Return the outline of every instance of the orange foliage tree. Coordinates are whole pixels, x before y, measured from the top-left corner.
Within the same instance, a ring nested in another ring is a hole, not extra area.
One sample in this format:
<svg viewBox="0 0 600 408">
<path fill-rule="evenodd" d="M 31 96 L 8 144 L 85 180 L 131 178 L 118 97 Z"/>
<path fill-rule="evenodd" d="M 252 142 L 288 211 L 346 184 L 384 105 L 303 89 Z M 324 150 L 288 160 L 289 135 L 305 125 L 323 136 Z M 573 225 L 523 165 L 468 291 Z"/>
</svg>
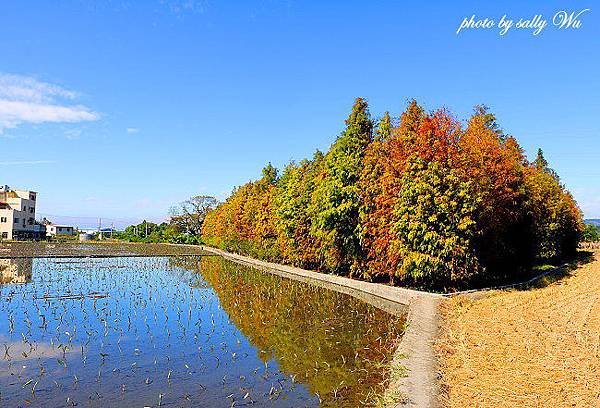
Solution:
<svg viewBox="0 0 600 408">
<path fill-rule="evenodd" d="M 202 233 L 205 242 L 229 250 L 327 272 L 355 275 L 368 279 L 385 280 L 408 285 L 449 290 L 469 285 L 503 281 L 522 277 L 534 262 L 563 259 L 574 254 L 582 228 L 582 215 L 574 200 L 540 153 L 534 163 L 528 161 L 515 138 L 504 134 L 486 107 L 478 106 L 464 128 L 446 109 L 428 113 L 412 100 L 397 124 L 387 112 L 374 129 L 366 101 L 358 97 L 346 122 L 346 128 L 325 154 L 317 153 L 313 159 L 288 165 L 280 178 L 272 166 L 266 166 L 261 179 L 236 189 L 228 199 L 206 217 Z"/>
</svg>

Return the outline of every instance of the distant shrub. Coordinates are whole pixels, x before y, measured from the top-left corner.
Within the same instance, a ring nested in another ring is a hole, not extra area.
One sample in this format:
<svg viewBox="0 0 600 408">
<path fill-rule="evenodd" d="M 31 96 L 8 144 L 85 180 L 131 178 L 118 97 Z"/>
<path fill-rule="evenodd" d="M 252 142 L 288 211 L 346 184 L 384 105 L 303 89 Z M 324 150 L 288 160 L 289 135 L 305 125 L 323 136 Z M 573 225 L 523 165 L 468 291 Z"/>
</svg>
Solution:
<svg viewBox="0 0 600 408">
<path fill-rule="evenodd" d="M 600 227 L 594 225 L 586 224 L 582 235 L 582 240 L 586 242 L 600 242 Z"/>
<path fill-rule="evenodd" d="M 113 238 L 130 242 L 151 243 L 171 243 L 197 245 L 203 243 L 199 236 L 188 233 L 182 233 L 178 231 L 176 227 L 168 223 L 155 224 L 155 223 L 144 221 L 142 223 L 135 225 L 128 226 L 124 231 L 112 233 Z"/>
</svg>

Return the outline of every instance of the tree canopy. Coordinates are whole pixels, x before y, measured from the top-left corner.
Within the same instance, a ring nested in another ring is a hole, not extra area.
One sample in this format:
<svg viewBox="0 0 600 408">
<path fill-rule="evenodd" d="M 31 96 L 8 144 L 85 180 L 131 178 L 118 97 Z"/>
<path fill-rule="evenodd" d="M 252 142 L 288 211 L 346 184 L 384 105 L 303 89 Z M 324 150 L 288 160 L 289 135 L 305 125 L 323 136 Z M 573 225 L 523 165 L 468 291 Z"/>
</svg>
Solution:
<svg viewBox="0 0 600 408">
<path fill-rule="evenodd" d="M 530 162 L 514 137 L 505 134 L 487 107 L 477 106 L 465 126 L 444 109 L 427 113 L 415 100 L 410 101 L 405 111 L 395 118 L 387 112 L 378 121 L 372 120 L 366 99 L 357 98 L 345 123 L 345 128 L 325 153 L 318 152 L 311 158 L 287 165 L 281 174 L 269 163 L 258 180 L 236 188 L 226 200 L 208 213 L 202 229 L 203 239 L 208 243 L 227 250 L 331 273 L 359 276 L 366 279 L 383 280 L 419 287 L 449 289 L 518 278 L 537 262 L 555 261 L 574 255 L 583 230 L 582 213 L 540 150 L 534 161 Z"/>
</svg>

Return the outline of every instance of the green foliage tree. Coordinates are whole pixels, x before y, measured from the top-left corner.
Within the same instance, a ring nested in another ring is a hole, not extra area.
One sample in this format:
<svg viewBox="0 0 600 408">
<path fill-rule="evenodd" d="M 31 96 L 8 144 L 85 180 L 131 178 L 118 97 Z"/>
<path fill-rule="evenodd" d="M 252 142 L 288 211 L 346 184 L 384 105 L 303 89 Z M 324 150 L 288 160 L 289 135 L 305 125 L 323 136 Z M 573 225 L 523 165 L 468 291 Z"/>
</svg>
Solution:
<svg viewBox="0 0 600 408">
<path fill-rule="evenodd" d="M 479 204 L 479 200 L 471 184 L 463 181 L 456 170 L 443 167 L 440 163 L 434 162 L 427 163 L 417 156 L 411 156 L 402 183 L 402 189 L 394 210 L 396 221 L 393 227 L 395 238 L 391 245 L 400 253 L 401 261 L 395 274 L 404 281 L 412 281 L 416 286 L 443 287 L 459 282 L 465 282 L 478 273 L 480 266 L 477 258 L 473 252 L 473 242 L 478 233 L 474 215 Z"/>
<path fill-rule="evenodd" d="M 362 170 L 364 153 L 372 140 L 373 124 L 370 117 L 366 100 L 357 97 L 346 123 L 346 128 L 334 143 L 325 157 L 322 174 L 317 180 L 317 185 L 311 201 L 310 212 L 314 215 L 310 233 L 321 242 L 321 253 L 324 268 L 335 273 L 347 273 L 353 268 L 357 266 L 361 251 L 358 228 L 359 224 L 360 195 L 358 183 Z"/>
<path fill-rule="evenodd" d="M 549 162 L 545 159 L 544 154 L 540 147 L 537 152 L 536 158 L 533 163 L 533 165 L 538 171 L 546 173 L 550 175 L 555 178 L 557 182 L 560 182 L 560 179 L 557 173 L 553 169 L 549 167 Z"/>
<path fill-rule="evenodd" d="M 533 237 L 534 255 L 538 261 L 549 261 L 556 260 L 574 255 L 577 249 L 579 239 L 583 229 L 581 212 L 571 194 L 564 189 L 553 172 L 541 169 L 535 164 L 526 171 L 525 185 L 527 190 L 527 208 L 530 214 Z"/>
<path fill-rule="evenodd" d="M 298 164 L 290 163 L 285 169 L 282 176 L 279 180 L 277 193 L 275 199 L 276 222 L 278 234 L 278 243 L 283 257 L 294 265 L 309 268 L 319 268 L 318 253 L 318 241 L 311 235 L 312 217 L 308 210 L 315 188 L 315 180 L 322 170 L 324 155 L 318 150 L 314 155 L 312 160 L 304 160 Z"/>
<path fill-rule="evenodd" d="M 547 171 L 548 169 L 548 163 L 544 156 L 543 152 L 541 148 L 539 148 L 537 152 L 536 158 L 533 163 L 536 168 L 541 171 Z"/>
<path fill-rule="evenodd" d="M 374 140 L 378 142 L 385 142 L 390 138 L 392 130 L 392 120 L 390 114 L 386 111 L 377 126 L 375 138 Z"/>
<path fill-rule="evenodd" d="M 200 236 L 187 233 L 181 231 L 176 224 L 167 223 L 165 222 L 157 224 L 145 220 L 138 224 L 126 227 L 124 231 L 114 233 L 113 238 L 130 242 L 153 243 L 172 243 L 196 245 L 201 243 Z"/>
<path fill-rule="evenodd" d="M 262 170 L 262 180 L 266 183 L 271 185 L 275 185 L 278 179 L 278 170 L 269 162 Z"/>
<path fill-rule="evenodd" d="M 594 225 L 588 224 L 586 224 L 583 231 L 582 236 L 583 241 L 588 242 L 600 242 L 600 227 Z"/>
</svg>

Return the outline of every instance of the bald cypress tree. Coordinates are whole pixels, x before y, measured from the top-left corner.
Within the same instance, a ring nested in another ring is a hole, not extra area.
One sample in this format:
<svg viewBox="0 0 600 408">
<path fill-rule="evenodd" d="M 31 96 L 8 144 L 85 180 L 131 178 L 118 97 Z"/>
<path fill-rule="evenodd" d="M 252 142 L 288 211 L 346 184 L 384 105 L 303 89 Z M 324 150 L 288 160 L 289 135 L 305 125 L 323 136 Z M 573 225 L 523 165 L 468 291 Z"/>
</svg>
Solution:
<svg viewBox="0 0 600 408">
<path fill-rule="evenodd" d="M 320 254 L 323 268 L 336 273 L 347 273 L 360 257 L 359 221 L 360 195 L 358 183 L 362 171 L 363 159 L 366 150 L 373 138 L 373 125 L 366 100 L 357 97 L 346 123 L 346 128 L 336 140 L 325 157 L 322 172 L 316 181 L 316 188 L 311 201 L 310 211 L 313 218 L 311 232 L 320 242 Z"/>
<path fill-rule="evenodd" d="M 400 141 L 413 142 L 416 136 L 415 136 L 426 115 L 425 110 L 419 105 L 415 99 L 414 99 L 409 102 L 407 109 L 401 116 L 400 124 L 398 133 Z"/>
<path fill-rule="evenodd" d="M 375 131 L 374 141 L 367 147 L 363 160 L 363 166 L 359 184 L 361 199 L 361 206 L 359 212 L 359 227 L 362 253 L 361 262 L 357 265 L 360 270 L 356 270 L 357 274 L 364 278 L 370 279 L 374 275 L 369 271 L 370 261 L 374 255 L 374 241 L 382 238 L 378 227 L 380 219 L 375 214 L 380 208 L 382 204 L 377 202 L 381 196 L 383 188 L 382 181 L 386 170 L 388 155 L 388 147 L 394 128 L 389 112 L 386 112 L 380 120 Z"/>
<path fill-rule="evenodd" d="M 537 155 L 535 160 L 534 161 L 534 165 L 538 170 L 543 171 L 547 171 L 548 169 L 548 163 L 544 156 L 543 152 L 541 148 L 539 148 L 537 152 Z"/>
<path fill-rule="evenodd" d="M 386 111 L 381 119 L 378 124 L 376 132 L 375 139 L 374 140 L 378 142 L 382 142 L 386 141 L 390 137 L 392 129 L 392 121 L 390 115 L 388 111 Z"/>
<path fill-rule="evenodd" d="M 560 182 L 560 178 L 557 173 L 553 169 L 549 167 L 549 164 L 544 155 L 543 150 L 539 148 L 537 153 L 536 158 L 533 163 L 534 167 L 541 172 L 544 172 L 551 175 L 558 182 Z"/>
</svg>

